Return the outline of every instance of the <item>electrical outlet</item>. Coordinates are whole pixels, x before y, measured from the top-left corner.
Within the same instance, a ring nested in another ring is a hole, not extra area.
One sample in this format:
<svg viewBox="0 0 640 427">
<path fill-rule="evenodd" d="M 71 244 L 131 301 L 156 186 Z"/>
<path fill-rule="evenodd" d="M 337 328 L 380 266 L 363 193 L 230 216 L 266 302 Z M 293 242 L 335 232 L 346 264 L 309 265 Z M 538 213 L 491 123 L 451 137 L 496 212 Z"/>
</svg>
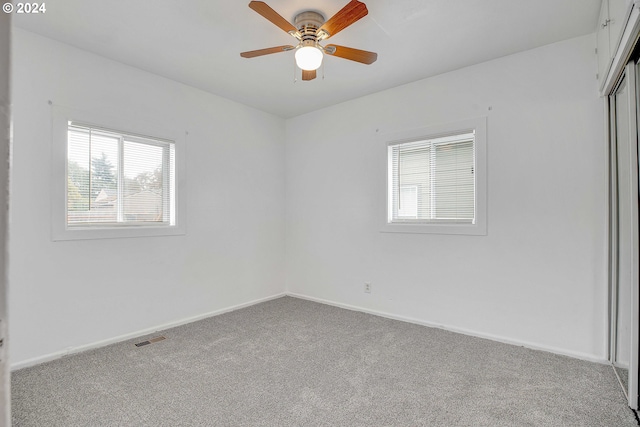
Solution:
<svg viewBox="0 0 640 427">
<path fill-rule="evenodd" d="M 369 282 L 365 282 L 364 285 L 364 292 L 367 293 L 371 293 L 371 283 Z"/>
</svg>

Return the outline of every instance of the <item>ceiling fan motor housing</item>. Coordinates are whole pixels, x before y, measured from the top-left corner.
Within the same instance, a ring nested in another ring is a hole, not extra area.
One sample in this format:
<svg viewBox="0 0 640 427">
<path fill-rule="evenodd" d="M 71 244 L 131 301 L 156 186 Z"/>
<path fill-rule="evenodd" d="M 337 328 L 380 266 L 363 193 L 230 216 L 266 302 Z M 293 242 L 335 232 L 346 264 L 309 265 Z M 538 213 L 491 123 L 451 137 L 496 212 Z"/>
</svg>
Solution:
<svg viewBox="0 0 640 427">
<path fill-rule="evenodd" d="M 294 24 L 301 34 L 301 44 L 304 46 L 316 46 L 318 42 L 316 32 L 324 24 L 325 20 L 324 16 L 318 12 L 310 11 L 306 11 L 297 15 L 294 20 Z"/>
</svg>

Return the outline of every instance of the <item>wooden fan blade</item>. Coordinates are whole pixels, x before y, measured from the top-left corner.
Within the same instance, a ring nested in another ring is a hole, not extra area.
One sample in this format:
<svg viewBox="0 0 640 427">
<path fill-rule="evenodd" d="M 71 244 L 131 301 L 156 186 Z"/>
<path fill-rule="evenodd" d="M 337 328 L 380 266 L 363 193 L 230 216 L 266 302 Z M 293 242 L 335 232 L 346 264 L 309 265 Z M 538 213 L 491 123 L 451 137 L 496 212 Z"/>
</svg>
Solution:
<svg viewBox="0 0 640 427">
<path fill-rule="evenodd" d="M 305 81 L 312 80 L 316 78 L 316 70 L 302 70 L 302 80 Z"/>
<path fill-rule="evenodd" d="M 351 0 L 348 4 L 339 11 L 319 28 L 317 32 L 319 40 L 326 39 L 336 34 L 347 27 L 351 25 L 368 14 L 367 8 L 365 4 L 356 0 Z"/>
<path fill-rule="evenodd" d="M 282 52 L 292 50 L 294 49 L 294 46 L 288 45 L 284 45 L 282 46 L 274 47 L 256 50 L 252 51 L 242 52 L 240 55 L 245 58 L 251 58 L 264 55 Z"/>
<path fill-rule="evenodd" d="M 269 6 L 265 3 L 261 1 L 252 1 L 249 3 L 249 7 L 277 26 L 283 30 L 288 33 L 293 34 L 298 32 L 297 28 L 294 26 Z"/>
<path fill-rule="evenodd" d="M 369 65 L 377 60 L 377 53 L 353 48 L 343 46 L 335 45 L 327 45 L 325 48 L 325 52 L 331 56 L 335 56 L 354 61 Z"/>
</svg>

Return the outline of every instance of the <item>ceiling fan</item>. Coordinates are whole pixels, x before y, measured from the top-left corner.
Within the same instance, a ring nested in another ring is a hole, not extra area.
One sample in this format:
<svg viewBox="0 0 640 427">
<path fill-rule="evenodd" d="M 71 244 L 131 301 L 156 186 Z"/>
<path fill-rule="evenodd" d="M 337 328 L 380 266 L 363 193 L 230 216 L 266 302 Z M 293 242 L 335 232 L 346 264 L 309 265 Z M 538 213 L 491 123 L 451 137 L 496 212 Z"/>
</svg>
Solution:
<svg viewBox="0 0 640 427">
<path fill-rule="evenodd" d="M 245 58 L 251 58 L 264 55 L 295 50 L 296 63 L 302 70 L 302 80 L 312 80 L 316 78 L 316 70 L 320 67 L 324 54 L 354 61 L 368 65 L 376 61 L 377 53 L 331 44 L 324 46 L 320 45 L 321 41 L 325 40 L 343 30 L 368 14 L 368 11 L 365 4 L 356 0 L 352 0 L 325 23 L 324 15 L 314 11 L 306 11 L 298 14 L 294 19 L 294 26 L 264 2 L 260 1 L 250 1 L 249 7 L 280 28 L 298 40 L 297 46 L 286 45 L 244 52 L 239 55 Z"/>
</svg>

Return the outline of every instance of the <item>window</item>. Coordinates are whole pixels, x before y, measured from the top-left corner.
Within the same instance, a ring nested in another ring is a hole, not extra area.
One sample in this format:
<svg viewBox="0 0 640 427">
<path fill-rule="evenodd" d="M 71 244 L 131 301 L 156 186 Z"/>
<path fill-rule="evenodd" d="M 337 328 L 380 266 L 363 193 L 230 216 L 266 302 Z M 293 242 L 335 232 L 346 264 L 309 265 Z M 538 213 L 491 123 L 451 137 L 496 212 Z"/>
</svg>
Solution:
<svg viewBox="0 0 640 427">
<path fill-rule="evenodd" d="M 142 226 L 150 225 L 161 226 L 175 225 L 175 142 L 131 135 L 71 122 L 68 126 L 67 155 L 67 227 Z"/>
<path fill-rule="evenodd" d="M 474 133 L 462 134 L 428 140 L 394 144 L 389 146 L 388 153 L 391 164 L 390 186 L 389 191 L 391 195 L 390 222 L 450 222 L 473 223 L 475 219 Z"/>
<path fill-rule="evenodd" d="M 52 122 L 51 236 L 53 241 L 92 239 L 183 235 L 186 230 L 186 219 L 185 141 L 187 133 L 166 128 L 163 123 L 152 122 L 123 115 L 110 116 L 101 111 L 84 111 L 51 104 Z"/>
<path fill-rule="evenodd" d="M 455 234 L 486 234 L 486 170 L 486 119 L 478 119 L 464 122 L 432 127 L 385 137 L 385 158 L 387 167 L 386 198 L 386 216 L 383 231 Z"/>
</svg>

